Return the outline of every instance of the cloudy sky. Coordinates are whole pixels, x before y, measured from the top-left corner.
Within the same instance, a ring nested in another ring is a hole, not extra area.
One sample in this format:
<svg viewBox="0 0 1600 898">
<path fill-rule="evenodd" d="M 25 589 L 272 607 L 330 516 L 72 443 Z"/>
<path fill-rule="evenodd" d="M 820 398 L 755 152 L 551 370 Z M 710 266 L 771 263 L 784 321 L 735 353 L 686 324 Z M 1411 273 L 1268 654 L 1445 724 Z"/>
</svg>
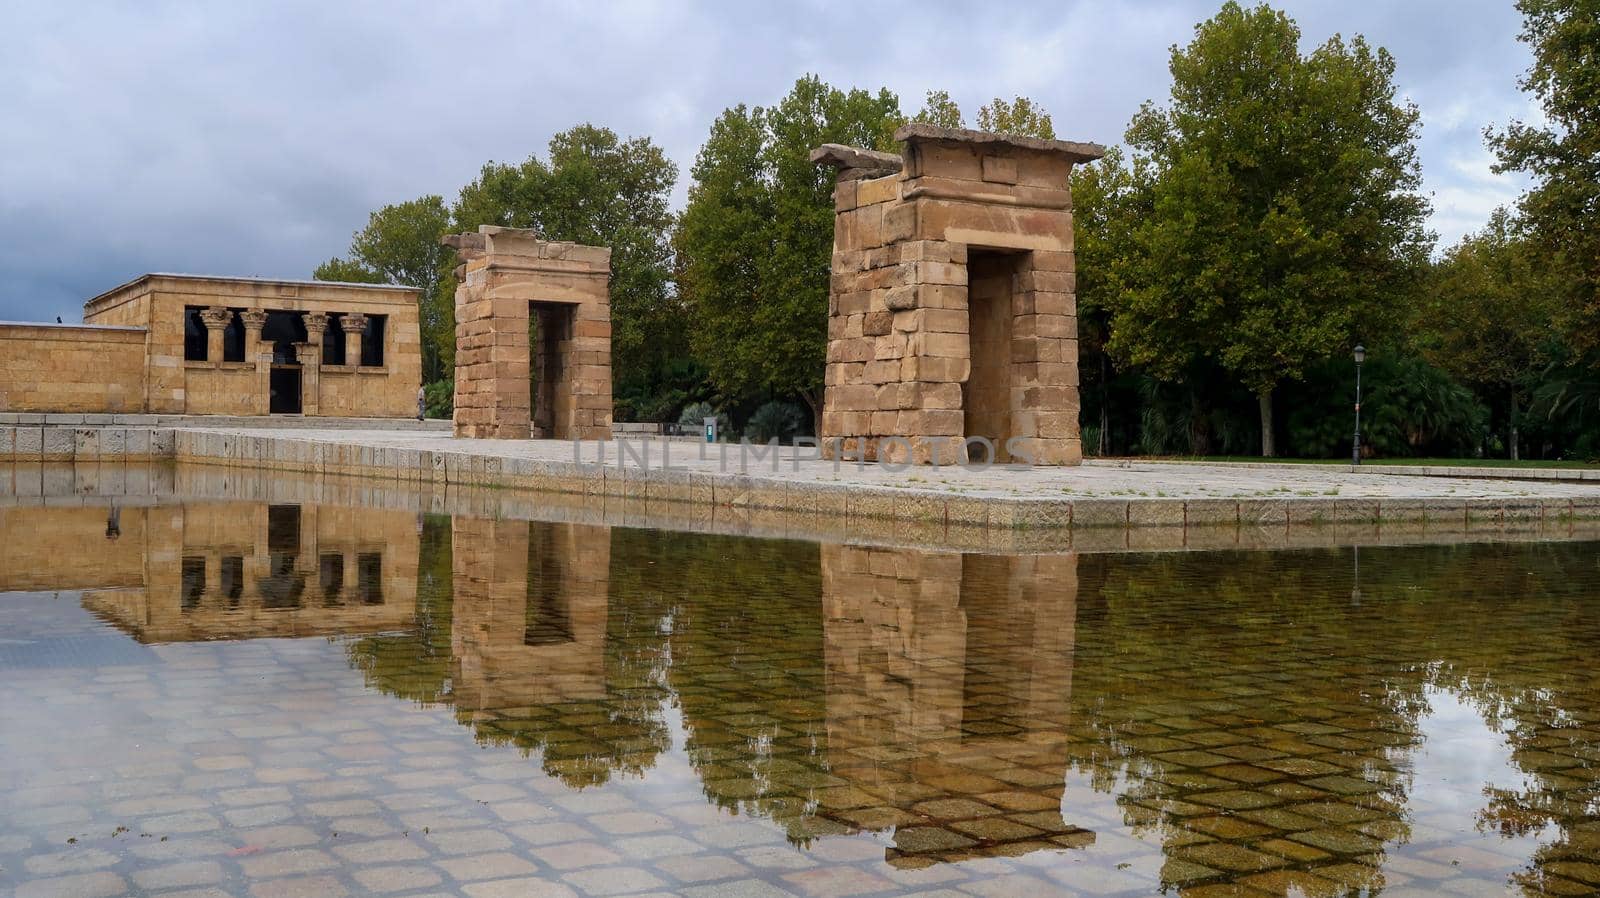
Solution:
<svg viewBox="0 0 1600 898">
<path fill-rule="evenodd" d="M 685 173 L 714 116 L 729 104 L 774 102 L 802 73 L 815 72 L 835 86 L 890 87 L 913 112 L 928 89 L 947 89 L 971 115 L 986 98 L 1024 94 L 1044 103 L 1061 137 L 1115 144 L 1142 100 L 1167 96 L 1169 46 L 1185 42 L 1221 0 L 1045 0 L 1027 3 L 941 4 L 620 2 L 321 3 L 22 3 L 9 6 L 7 51 L 0 55 L 0 319 L 79 321 L 83 299 L 149 270 L 305 278 L 319 261 L 340 253 L 374 207 L 432 192 L 451 197 L 487 160 L 518 161 L 543 150 L 550 134 L 584 120 L 657 140 Z M 1494 207 L 1515 198 L 1521 182 L 1491 173 L 1481 129 L 1530 112 L 1514 81 L 1530 62 L 1510 0 L 1283 0 L 1311 46 L 1334 33 L 1362 34 L 1396 54 L 1400 88 L 1424 113 L 1421 153 L 1437 231 L 1446 242 L 1480 226 Z"/>
</svg>

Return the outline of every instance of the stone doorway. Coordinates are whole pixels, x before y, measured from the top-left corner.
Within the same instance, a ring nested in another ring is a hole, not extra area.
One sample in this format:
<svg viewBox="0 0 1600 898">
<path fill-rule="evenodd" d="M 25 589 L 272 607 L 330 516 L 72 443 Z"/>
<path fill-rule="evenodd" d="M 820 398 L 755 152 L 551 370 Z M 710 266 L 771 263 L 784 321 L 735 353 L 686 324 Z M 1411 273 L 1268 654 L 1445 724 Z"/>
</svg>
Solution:
<svg viewBox="0 0 1600 898">
<path fill-rule="evenodd" d="M 269 412 L 273 414 L 302 414 L 302 374 L 300 366 L 275 364 L 271 369 L 269 380 Z"/>
<path fill-rule="evenodd" d="M 1012 460 L 1005 444 L 1015 433 L 1013 422 L 1012 357 L 1014 288 L 1018 274 L 1026 268 L 1027 254 L 971 248 L 968 253 L 968 309 L 970 368 L 968 378 L 962 385 L 962 406 L 969 461 L 976 463 L 1003 463 Z"/>
<path fill-rule="evenodd" d="M 539 439 L 556 438 L 557 423 L 571 419 L 570 394 L 559 388 L 566 378 L 572 342 L 574 308 L 569 305 L 533 302 L 530 306 L 530 342 L 532 346 L 530 395 L 531 409 L 531 437 Z"/>
</svg>

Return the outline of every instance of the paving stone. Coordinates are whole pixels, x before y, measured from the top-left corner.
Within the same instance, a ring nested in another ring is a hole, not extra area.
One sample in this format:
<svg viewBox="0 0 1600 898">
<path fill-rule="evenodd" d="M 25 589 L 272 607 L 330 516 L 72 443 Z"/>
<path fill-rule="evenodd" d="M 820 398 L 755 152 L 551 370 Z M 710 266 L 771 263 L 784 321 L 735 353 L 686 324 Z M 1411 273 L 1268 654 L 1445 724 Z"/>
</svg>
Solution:
<svg viewBox="0 0 1600 898">
<path fill-rule="evenodd" d="M 223 872 L 220 864 L 210 861 L 194 861 L 134 871 L 132 877 L 136 885 L 143 889 L 152 890 L 169 889 L 190 886 L 201 886 L 222 882 Z"/>
<path fill-rule="evenodd" d="M 124 894 L 127 884 L 122 877 L 113 873 L 103 871 L 33 880 L 19 884 L 15 891 L 15 898 L 107 898 Z"/>
<path fill-rule="evenodd" d="M 578 893 L 564 884 L 537 878 L 516 878 L 469 884 L 463 887 L 462 892 L 470 898 L 577 898 Z"/>
<path fill-rule="evenodd" d="M 329 898 L 338 898 L 349 894 L 349 890 L 334 876 L 309 876 L 267 880 L 250 885 L 250 894 L 256 898 Z"/>
<path fill-rule="evenodd" d="M 586 893 L 598 896 L 607 896 L 639 892 L 665 885 L 663 881 L 641 868 L 611 865 L 601 868 L 592 868 L 564 874 L 562 880 Z"/>
<path fill-rule="evenodd" d="M 443 881 L 438 873 L 426 867 L 418 866 L 393 865 L 363 868 L 352 872 L 351 876 L 367 891 L 373 893 L 387 893 L 429 888 L 439 885 Z"/>
<path fill-rule="evenodd" d="M 458 881 L 470 881 L 524 876 L 538 871 L 536 865 L 519 856 L 504 852 L 485 854 L 438 860 L 436 865 Z"/>
</svg>

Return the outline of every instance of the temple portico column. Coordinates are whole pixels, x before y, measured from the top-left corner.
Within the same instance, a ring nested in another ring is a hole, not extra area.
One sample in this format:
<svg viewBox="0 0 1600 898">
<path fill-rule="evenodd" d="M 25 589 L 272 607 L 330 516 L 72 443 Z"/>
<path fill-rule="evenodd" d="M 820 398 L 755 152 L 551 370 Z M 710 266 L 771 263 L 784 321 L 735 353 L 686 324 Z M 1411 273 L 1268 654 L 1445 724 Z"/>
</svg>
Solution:
<svg viewBox="0 0 1600 898">
<path fill-rule="evenodd" d="M 200 316 L 207 330 L 207 361 L 214 367 L 219 366 L 224 357 L 224 346 L 225 330 L 231 320 L 232 312 L 225 307 L 214 306 L 201 310 Z"/>
<path fill-rule="evenodd" d="M 272 345 L 263 343 L 262 336 L 267 317 L 266 311 L 261 309 L 247 309 L 239 313 L 245 328 L 246 361 L 254 361 L 256 372 L 256 387 L 254 391 L 252 413 L 257 414 L 268 414 L 270 410 L 270 374 L 273 355 Z"/>
<path fill-rule="evenodd" d="M 367 322 L 366 315 L 359 313 L 351 313 L 343 316 L 340 320 L 340 325 L 344 332 L 345 338 L 346 364 L 355 368 L 361 364 L 361 356 L 362 336 L 366 328 Z"/>
<path fill-rule="evenodd" d="M 320 374 L 324 337 L 328 322 L 327 314 L 319 312 L 311 312 L 303 316 L 307 332 L 307 343 L 297 345 L 297 356 L 302 368 L 302 413 L 306 415 L 319 415 Z"/>
</svg>

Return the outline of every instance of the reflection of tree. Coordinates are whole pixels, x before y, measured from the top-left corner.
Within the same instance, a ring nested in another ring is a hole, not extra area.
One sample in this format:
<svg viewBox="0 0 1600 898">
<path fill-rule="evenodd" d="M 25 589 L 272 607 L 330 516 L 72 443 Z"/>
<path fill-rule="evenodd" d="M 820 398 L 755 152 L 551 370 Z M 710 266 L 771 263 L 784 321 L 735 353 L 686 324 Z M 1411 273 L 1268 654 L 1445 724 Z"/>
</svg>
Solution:
<svg viewBox="0 0 1600 898">
<path fill-rule="evenodd" d="M 424 518 L 420 539 L 417 587 L 416 628 L 410 632 L 371 636 L 352 641 L 346 646 L 350 664 L 364 673 L 367 686 L 385 693 L 425 704 L 448 700 L 450 681 L 452 589 L 451 522 L 448 516 L 428 515 Z"/>
<path fill-rule="evenodd" d="M 821 667 L 822 629 L 817 545 L 810 543 L 748 540 L 733 537 L 620 529 L 613 531 L 612 604 L 656 623 L 667 657 L 663 672 L 685 721 L 685 749 L 709 799 L 720 807 L 765 816 L 785 825 L 793 839 L 839 828 L 810 818 L 818 789 L 832 782 L 826 771 L 825 686 Z"/>
<path fill-rule="evenodd" d="M 1594 819 L 1594 689 L 1590 661 L 1599 634 L 1593 600 L 1599 582 L 1593 545 L 1516 544 L 1364 550 L 1360 604 L 1351 604 L 1349 552 L 1241 553 L 1084 557 L 1073 717 L 1084 739 L 1080 765 L 1103 788 L 1128 778 L 1119 799 L 1128 824 L 1162 836 L 1169 857 L 1195 862 L 1206 853 L 1193 847 L 1198 834 L 1272 855 L 1262 844 L 1286 836 L 1327 855 L 1298 860 L 1281 852 L 1279 881 L 1314 893 L 1310 877 L 1332 878 L 1346 887 L 1380 886 L 1384 847 L 1402 845 L 1412 838 L 1410 754 L 1420 744 L 1429 688 L 1446 689 L 1477 705 L 1491 730 L 1506 729 L 1514 762 L 1531 776 L 1524 790 L 1488 790 L 1483 828 L 1515 836 L 1552 823 L 1567 829 Z M 1207 806 L 1207 794 L 1231 790 L 1263 792 L 1278 799 L 1258 810 Z M 1539 848 L 1522 884 L 1531 891 L 1549 886 L 1547 861 L 1574 855 L 1560 843 Z M 1231 760 L 1211 767 L 1185 751 L 1182 741 L 1216 742 L 1193 747 Z M 1265 770 L 1258 782 L 1232 782 L 1248 772 L 1233 761 Z"/>
</svg>

